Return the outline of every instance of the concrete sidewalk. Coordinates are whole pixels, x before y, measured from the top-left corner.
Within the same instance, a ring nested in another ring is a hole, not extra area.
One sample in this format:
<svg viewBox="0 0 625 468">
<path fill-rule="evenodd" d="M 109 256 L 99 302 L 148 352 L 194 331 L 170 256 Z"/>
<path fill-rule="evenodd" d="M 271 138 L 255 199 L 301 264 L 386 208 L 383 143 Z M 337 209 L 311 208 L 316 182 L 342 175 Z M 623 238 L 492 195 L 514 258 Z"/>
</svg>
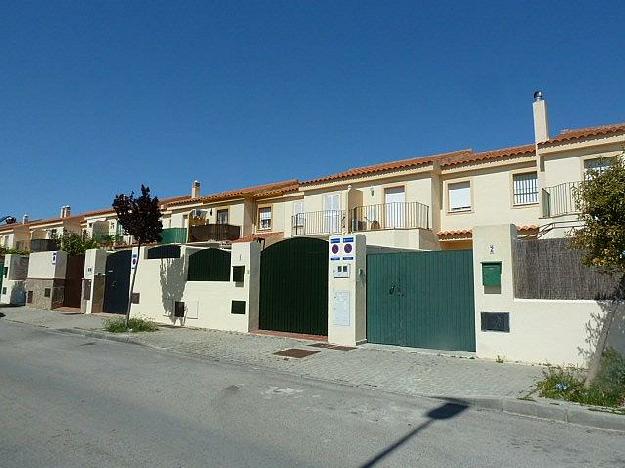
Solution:
<svg viewBox="0 0 625 468">
<path fill-rule="evenodd" d="M 316 342 L 285 337 L 233 333 L 220 331 L 162 327 L 159 331 L 151 333 L 129 334 L 118 334 L 110 337 L 116 339 L 140 344 L 151 347 L 209 359 L 242 363 L 248 365 L 269 368 L 299 376 L 365 388 L 376 388 L 391 392 L 419 396 L 446 397 L 510 397 L 515 398 L 527 395 L 532 389 L 536 380 L 542 375 L 542 367 L 507 363 L 499 363 L 466 357 L 455 357 L 420 352 L 403 348 L 383 347 L 367 344 L 351 350 L 326 349 L 315 347 Z M 102 331 L 103 320 L 113 315 L 107 314 L 82 315 L 20 307 L 16 308 L 0 308 L 0 313 L 5 314 L 4 319 L 60 330 Z M 317 352 L 301 359 L 275 355 L 274 353 L 293 348 Z"/>
</svg>

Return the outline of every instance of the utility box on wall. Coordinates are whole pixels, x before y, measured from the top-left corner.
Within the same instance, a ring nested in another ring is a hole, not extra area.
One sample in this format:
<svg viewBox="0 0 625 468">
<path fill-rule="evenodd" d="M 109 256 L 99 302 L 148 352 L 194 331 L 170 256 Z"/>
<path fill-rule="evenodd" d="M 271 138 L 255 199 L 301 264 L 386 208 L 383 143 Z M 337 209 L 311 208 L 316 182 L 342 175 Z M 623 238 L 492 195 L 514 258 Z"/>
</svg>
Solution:
<svg viewBox="0 0 625 468">
<path fill-rule="evenodd" d="M 482 282 L 483 286 L 501 286 L 502 264 L 501 262 L 482 262 Z"/>
</svg>

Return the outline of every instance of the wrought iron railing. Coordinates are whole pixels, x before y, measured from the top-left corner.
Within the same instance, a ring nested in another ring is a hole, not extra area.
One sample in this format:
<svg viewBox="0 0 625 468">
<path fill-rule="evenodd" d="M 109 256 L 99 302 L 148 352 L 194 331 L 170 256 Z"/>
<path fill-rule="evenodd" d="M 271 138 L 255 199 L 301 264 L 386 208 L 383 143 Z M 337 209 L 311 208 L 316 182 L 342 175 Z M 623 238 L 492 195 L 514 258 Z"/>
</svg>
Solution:
<svg viewBox="0 0 625 468">
<path fill-rule="evenodd" d="M 419 228 L 426 229 L 430 229 L 429 210 L 429 206 L 418 202 L 396 202 L 394 203 L 389 203 L 355 207 L 352 211 L 352 216 L 351 223 L 353 232 L 396 229 L 414 229 Z"/>
<path fill-rule="evenodd" d="M 579 182 L 566 182 L 560 184 L 542 189 L 542 195 L 543 217 L 549 218 L 578 213 L 579 207 L 575 200 L 575 191 L 579 186 Z"/>
<path fill-rule="evenodd" d="M 194 225 L 189 227 L 189 242 L 218 241 L 230 241 L 238 239 L 241 233 L 241 227 L 239 226 L 227 224 L 206 224 L 204 225 Z"/>
<path fill-rule="evenodd" d="M 346 225 L 346 214 L 345 210 L 325 210 L 313 212 L 299 213 L 292 216 L 292 231 L 293 235 L 312 235 L 335 234 L 344 232 Z"/>
</svg>

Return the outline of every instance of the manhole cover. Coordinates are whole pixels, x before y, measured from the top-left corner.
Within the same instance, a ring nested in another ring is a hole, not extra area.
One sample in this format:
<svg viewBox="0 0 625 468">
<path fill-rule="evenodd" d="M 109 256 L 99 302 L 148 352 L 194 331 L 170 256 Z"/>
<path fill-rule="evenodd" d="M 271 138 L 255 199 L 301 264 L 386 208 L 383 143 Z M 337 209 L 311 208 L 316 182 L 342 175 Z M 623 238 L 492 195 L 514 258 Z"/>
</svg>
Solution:
<svg viewBox="0 0 625 468">
<path fill-rule="evenodd" d="M 299 358 L 303 358 L 313 354 L 319 353 L 321 351 L 309 350 L 299 349 L 291 348 L 293 349 L 288 349 L 280 351 L 273 353 L 275 355 L 288 357 Z"/>
</svg>

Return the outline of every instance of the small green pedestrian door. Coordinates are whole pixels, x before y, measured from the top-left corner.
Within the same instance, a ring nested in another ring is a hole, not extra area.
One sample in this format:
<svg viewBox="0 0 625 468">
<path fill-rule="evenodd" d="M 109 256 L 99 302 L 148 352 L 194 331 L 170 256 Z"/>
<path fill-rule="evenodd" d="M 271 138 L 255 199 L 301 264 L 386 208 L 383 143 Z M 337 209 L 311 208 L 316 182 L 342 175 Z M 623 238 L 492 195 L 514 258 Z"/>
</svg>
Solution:
<svg viewBox="0 0 625 468">
<path fill-rule="evenodd" d="M 367 340 L 371 343 L 387 344 L 432 349 L 475 351 L 475 322 L 472 250 L 459 250 L 455 251 L 407 252 L 372 254 L 367 255 Z"/>
</svg>

